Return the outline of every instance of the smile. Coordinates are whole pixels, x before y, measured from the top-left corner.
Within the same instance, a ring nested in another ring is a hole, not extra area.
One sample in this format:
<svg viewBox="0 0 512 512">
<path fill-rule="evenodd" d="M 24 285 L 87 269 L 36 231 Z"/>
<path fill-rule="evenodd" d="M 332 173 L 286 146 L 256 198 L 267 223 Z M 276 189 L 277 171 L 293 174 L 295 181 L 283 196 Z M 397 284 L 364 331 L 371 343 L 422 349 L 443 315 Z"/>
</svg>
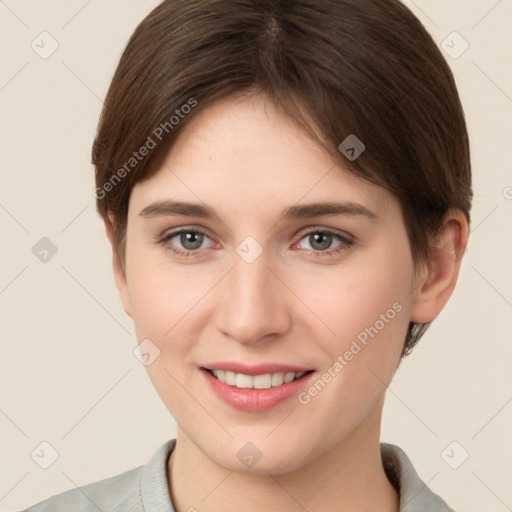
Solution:
<svg viewBox="0 0 512 512">
<path fill-rule="evenodd" d="M 239 410 L 247 412 L 265 412 L 285 402 L 302 391 L 315 376 L 316 371 L 303 366 L 295 366 L 284 364 L 268 362 L 254 365 L 249 365 L 233 361 L 217 362 L 208 363 L 204 366 L 199 367 L 200 371 L 206 384 L 216 397 L 226 404 Z"/>
<path fill-rule="evenodd" d="M 206 370 L 219 381 L 228 385 L 241 389 L 267 389 L 284 385 L 282 384 L 287 384 L 303 377 L 307 372 L 302 372 L 296 373 L 292 372 L 282 373 L 284 372 L 267 373 L 259 375 L 248 375 L 241 373 L 236 373 L 232 371 L 218 370 Z"/>
</svg>

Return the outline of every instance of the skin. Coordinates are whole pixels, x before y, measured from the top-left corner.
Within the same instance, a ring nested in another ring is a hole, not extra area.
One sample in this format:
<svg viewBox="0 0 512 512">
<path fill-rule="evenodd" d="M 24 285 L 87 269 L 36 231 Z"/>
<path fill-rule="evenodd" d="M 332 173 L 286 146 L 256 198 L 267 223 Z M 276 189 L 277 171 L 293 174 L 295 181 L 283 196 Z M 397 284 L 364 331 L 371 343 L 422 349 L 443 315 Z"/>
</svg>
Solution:
<svg viewBox="0 0 512 512">
<path fill-rule="evenodd" d="M 154 386 L 178 424 L 177 445 L 169 462 L 170 493 L 177 511 L 264 510 L 273 511 L 325 510 L 397 512 L 398 495 L 385 476 L 380 457 L 379 438 L 384 394 L 398 364 L 409 321 L 428 322 L 436 318 L 454 289 L 467 237 L 467 224 L 461 211 L 449 210 L 440 237 L 432 242 L 431 264 L 414 265 L 399 203 L 390 192 L 352 176 L 260 94 L 247 98 L 230 98 L 217 102 L 192 118 L 156 174 L 133 188 L 129 204 L 125 272 L 114 255 L 114 275 L 125 310 L 133 319 L 138 341 L 148 338 L 160 349 L 160 356 L 146 368 Z M 234 361 L 249 364 L 276 362 L 315 369 L 314 381 L 348 350 L 355 338 L 397 302 L 402 308 L 307 405 L 292 397 L 265 412 L 240 411 L 220 400 L 208 387 L 199 368 L 211 361 Z M 363 215 L 334 215 L 300 219 L 279 219 L 283 210 L 293 205 L 327 201 L 356 203 L 376 214 L 373 220 Z M 154 202 L 168 199 L 207 205 L 216 211 L 221 219 L 165 215 L 141 216 L 140 212 Z M 181 226 L 207 233 L 195 246 L 177 235 L 162 244 L 157 239 Z M 263 251 L 253 263 L 247 263 L 235 250 L 248 235 L 255 239 Z M 249 441 L 261 452 L 261 459 L 251 468 L 244 467 L 236 453 Z M 317 243 L 309 234 L 327 231 L 350 238 L 354 243 L 348 246 L 335 237 Z M 182 258 L 169 249 L 188 250 L 196 252 Z M 112 223 L 105 221 L 108 238 L 113 241 Z"/>
</svg>

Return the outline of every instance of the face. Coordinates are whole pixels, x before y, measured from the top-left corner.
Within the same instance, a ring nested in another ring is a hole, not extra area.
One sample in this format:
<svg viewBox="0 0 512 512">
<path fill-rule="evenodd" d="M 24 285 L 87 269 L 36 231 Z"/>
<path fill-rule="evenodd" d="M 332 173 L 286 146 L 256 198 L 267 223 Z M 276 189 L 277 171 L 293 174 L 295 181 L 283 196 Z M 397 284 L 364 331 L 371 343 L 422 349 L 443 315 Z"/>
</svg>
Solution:
<svg viewBox="0 0 512 512">
<path fill-rule="evenodd" d="M 414 266 L 399 203 L 389 191 L 358 179 L 336 162 L 260 95 L 245 100 L 224 99 L 196 116 L 180 136 L 158 173 L 135 187 L 130 197 L 126 245 L 126 280 L 118 276 L 124 307 L 134 321 L 138 340 L 150 351 L 148 372 L 154 386 L 179 425 L 180 434 L 186 437 L 213 461 L 230 470 L 279 473 L 297 469 L 361 432 L 377 431 L 383 394 L 396 368 L 408 326 L 414 287 Z M 247 456 L 262 457 L 252 469 Z"/>
</svg>

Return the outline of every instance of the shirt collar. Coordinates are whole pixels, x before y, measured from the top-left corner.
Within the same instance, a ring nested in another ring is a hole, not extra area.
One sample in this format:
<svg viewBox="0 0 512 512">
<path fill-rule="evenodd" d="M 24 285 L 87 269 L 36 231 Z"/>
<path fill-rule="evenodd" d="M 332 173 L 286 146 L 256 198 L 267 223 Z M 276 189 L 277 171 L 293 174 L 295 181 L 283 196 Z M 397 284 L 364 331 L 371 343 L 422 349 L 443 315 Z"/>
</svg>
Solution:
<svg viewBox="0 0 512 512">
<path fill-rule="evenodd" d="M 175 512 L 171 503 L 169 489 L 167 474 L 167 461 L 173 450 L 177 439 L 171 439 L 161 446 L 152 457 L 148 463 L 142 470 L 140 486 L 141 499 L 143 504 L 143 508 L 145 512 Z"/>
<path fill-rule="evenodd" d="M 381 455 L 384 469 L 388 478 L 398 491 L 400 496 L 400 505 L 399 512 L 454 512 L 441 498 L 430 490 L 426 483 L 423 482 L 417 473 L 410 460 L 403 450 L 397 446 L 385 443 L 381 443 Z"/>
</svg>

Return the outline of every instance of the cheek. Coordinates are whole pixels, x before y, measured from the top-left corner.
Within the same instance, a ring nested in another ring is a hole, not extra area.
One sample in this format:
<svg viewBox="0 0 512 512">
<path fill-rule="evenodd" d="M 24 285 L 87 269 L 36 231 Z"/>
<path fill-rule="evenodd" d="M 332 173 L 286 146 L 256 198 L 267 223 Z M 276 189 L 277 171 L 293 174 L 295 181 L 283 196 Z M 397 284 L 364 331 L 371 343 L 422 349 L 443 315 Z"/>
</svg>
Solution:
<svg viewBox="0 0 512 512">
<path fill-rule="evenodd" d="M 181 322 L 194 305 L 198 302 L 204 293 L 203 288 L 208 285 L 194 273 L 189 271 L 190 267 L 181 268 L 175 265 L 171 266 L 160 255 L 157 259 L 151 251 L 144 248 L 141 241 L 138 246 L 135 240 L 131 248 L 130 258 L 127 262 L 128 287 L 135 326 L 142 336 L 146 336 L 150 333 L 160 339 L 170 336 L 175 329 L 179 329 Z"/>
<path fill-rule="evenodd" d="M 191 326 L 194 319 L 194 307 L 205 293 L 197 279 L 187 279 L 176 267 L 172 268 L 156 261 L 148 252 L 133 250 L 131 263 L 128 269 L 128 285 L 135 329 L 138 342 L 149 339 L 154 346 L 150 345 L 153 352 L 158 355 L 146 368 L 149 377 L 168 409 L 179 415 L 179 411 L 185 411 L 190 404 L 187 394 L 183 392 L 183 386 L 187 387 L 189 375 L 185 362 L 189 351 L 195 342 Z"/>
<path fill-rule="evenodd" d="M 149 251 L 134 247 L 132 252 L 128 270 L 128 286 L 133 318 L 138 342 L 148 338 L 158 347 L 161 356 L 147 369 L 152 380 L 164 380 L 167 387 L 169 376 L 165 369 L 180 377 L 180 382 L 187 378 L 188 362 L 193 358 L 194 348 L 200 338 L 199 334 L 207 324 L 212 307 L 211 293 L 221 275 L 207 268 L 201 270 L 193 265 L 182 265 L 172 264 L 160 255 L 157 257 Z"/>
<path fill-rule="evenodd" d="M 354 265 L 333 273 L 325 280 L 322 294 L 318 293 L 315 299 L 323 321 L 336 334 L 317 338 L 327 356 L 320 373 L 330 382 L 322 393 L 322 398 L 312 405 L 317 412 L 323 411 L 335 418 L 343 418 L 347 426 L 352 425 L 367 414 L 389 384 L 398 364 L 409 322 L 410 296 L 410 281 L 413 270 L 412 260 L 406 245 L 401 252 L 395 249 L 400 247 L 397 243 L 394 248 L 381 250 L 377 258 L 374 254 L 365 261 L 361 259 Z M 312 395 L 303 397 L 313 401 L 316 391 L 312 389 Z"/>
<path fill-rule="evenodd" d="M 404 246 L 400 252 L 392 247 L 381 249 L 344 265 L 334 266 L 322 276 L 311 277 L 304 274 L 297 278 L 297 295 L 307 297 L 312 309 L 327 328 L 327 335 L 320 338 L 328 353 L 335 357 L 342 351 L 348 350 L 353 340 L 359 338 L 363 340 L 369 336 L 368 329 L 375 335 L 375 327 L 379 331 L 380 339 L 386 338 L 388 343 L 401 343 L 404 331 L 408 325 L 408 311 L 410 299 L 410 284 L 413 268 L 408 248 Z"/>
<path fill-rule="evenodd" d="M 337 334 L 326 348 L 333 361 L 341 359 L 342 369 L 340 373 L 342 377 L 333 388 L 338 387 L 338 398 L 342 393 L 355 409 L 363 408 L 382 393 L 394 374 L 398 363 L 409 324 L 410 296 L 410 285 L 413 268 L 408 246 L 404 246 L 402 251 L 392 250 L 384 251 L 373 261 L 373 265 L 364 264 L 355 271 L 339 277 L 330 288 L 331 301 L 325 299 L 326 322 L 330 323 Z"/>
</svg>

